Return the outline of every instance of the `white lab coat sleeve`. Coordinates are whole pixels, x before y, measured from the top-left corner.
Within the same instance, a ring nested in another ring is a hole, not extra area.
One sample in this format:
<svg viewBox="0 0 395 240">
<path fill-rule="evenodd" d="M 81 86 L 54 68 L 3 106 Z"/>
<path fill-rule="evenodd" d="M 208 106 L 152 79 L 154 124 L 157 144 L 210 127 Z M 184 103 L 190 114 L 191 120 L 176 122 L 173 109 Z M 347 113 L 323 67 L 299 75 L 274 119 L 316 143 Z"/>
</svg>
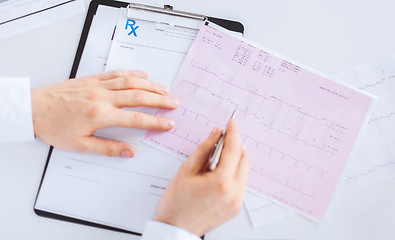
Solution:
<svg viewBox="0 0 395 240">
<path fill-rule="evenodd" d="M 34 133 L 32 117 L 30 86 L 30 78 L 0 78 L 0 143 L 24 142 L 34 140 Z"/>
<path fill-rule="evenodd" d="M 184 229 L 171 225 L 156 221 L 150 221 L 146 223 L 144 232 L 141 239 L 144 240 L 197 240 L 201 240 L 201 238 L 194 234 Z"/>
</svg>

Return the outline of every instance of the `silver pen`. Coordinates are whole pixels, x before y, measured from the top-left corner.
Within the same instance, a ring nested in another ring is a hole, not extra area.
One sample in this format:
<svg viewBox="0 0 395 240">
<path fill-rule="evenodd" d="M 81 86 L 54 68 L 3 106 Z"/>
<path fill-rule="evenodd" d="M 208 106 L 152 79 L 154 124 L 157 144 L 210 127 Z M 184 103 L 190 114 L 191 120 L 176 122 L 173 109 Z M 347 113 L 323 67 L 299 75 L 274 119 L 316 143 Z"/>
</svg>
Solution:
<svg viewBox="0 0 395 240">
<path fill-rule="evenodd" d="M 208 169 L 209 171 L 213 171 L 217 166 L 219 162 L 223 148 L 226 134 L 226 127 L 223 131 L 221 138 L 218 141 L 214 146 L 211 152 L 208 162 Z M 229 121 L 228 120 L 228 124 L 230 120 L 235 118 L 236 114 L 236 110 L 235 109 Z"/>
</svg>

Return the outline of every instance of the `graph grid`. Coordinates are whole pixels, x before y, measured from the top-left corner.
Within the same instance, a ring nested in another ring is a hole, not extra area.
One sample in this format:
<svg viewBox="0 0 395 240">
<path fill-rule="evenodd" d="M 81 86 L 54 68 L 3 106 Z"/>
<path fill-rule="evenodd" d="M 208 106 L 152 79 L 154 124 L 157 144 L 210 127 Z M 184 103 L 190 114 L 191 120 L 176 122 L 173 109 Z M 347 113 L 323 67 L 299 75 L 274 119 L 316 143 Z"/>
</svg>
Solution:
<svg viewBox="0 0 395 240">
<path fill-rule="evenodd" d="M 167 133 L 151 131 L 146 135 L 146 140 L 176 154 L 187 157 L 204 141 L 214 126 L 223 127 L 236 108 L 236 119 L 240 125 L 241 137 L 253 159 L 249 177 L 248 187 L 252 190 L 269 197 L 316 219 L 322 219 L 325 213 L 370 104 L 370 98 L 269 53 L 252 45 L 231 37 L 213 27 L 205 26 L 199 33 L 172 87 L 172 95 L 181 101 L 181 107 L 174 111 L 160 110 L 158 115 L 176 120 L 176 127 Z"/>
</svg>

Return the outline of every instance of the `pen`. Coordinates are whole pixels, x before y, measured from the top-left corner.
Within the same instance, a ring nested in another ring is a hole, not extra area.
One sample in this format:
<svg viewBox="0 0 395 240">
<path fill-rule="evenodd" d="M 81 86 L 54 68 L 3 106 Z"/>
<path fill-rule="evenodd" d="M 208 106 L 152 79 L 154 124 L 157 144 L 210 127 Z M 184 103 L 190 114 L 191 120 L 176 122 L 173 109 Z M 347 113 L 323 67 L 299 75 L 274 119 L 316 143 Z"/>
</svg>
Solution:
<svg viewBox="0 0 395 240">
<path fill-rule="evenodd" d="M 208 160 L 208 169 L 209 171 L 213 171 L 217 166 L 219 162 L 223 148 L 225 138 L 226 134 L 226 128 L 225 128 L 221 137 L 218 141 L 214 146 L 211 152 L 210 156 Z M 228 124 L 230 120 L 235 118 L 236 112 L 236 110 L 235 109 L 229 121 L 228 120 Z"/>
</svg>

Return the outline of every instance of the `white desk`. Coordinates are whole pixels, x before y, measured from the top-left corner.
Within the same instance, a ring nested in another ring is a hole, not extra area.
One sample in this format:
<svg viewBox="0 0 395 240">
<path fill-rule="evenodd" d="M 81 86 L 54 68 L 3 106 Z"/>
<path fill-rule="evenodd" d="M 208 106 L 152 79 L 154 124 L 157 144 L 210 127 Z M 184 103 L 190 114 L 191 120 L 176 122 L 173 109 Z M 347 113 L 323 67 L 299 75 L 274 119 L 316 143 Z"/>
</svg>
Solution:
<svg viewBox="0 0 395 240">
<path fill-rule="evenodd" d="M 180 9 L 225 18 L 239 20 L 245 25 L 245 36 L 299 62 L 317 69 L 325 73 L 332 74 L 395 52 L 395 33 L 393 25 L 395 21 L 395 1 L 389 0 L 361 1 L 346 1 L 342 0 L 320 1 L 311 0 L 287 1 L 270 0 L 264 1 L 207 0 L 193 1 L 172 0 L 166 2 Z M 328 225 L 322 226 L 298 216 L 292 216 L 257 229 L 251 229 L 244 209 L 238 217 L 208 234 L 206 239 L 382 239 L 395 239 L 395 234 L 395 179 L 340 198 L 335 208 L 332 220 Z M 0 239 L 96 239 L 139 239 L 136 236 L 39 217 L 34 214 L 33 205 L 46 159 L 48 146 L 38 141 L 33 143 L 0 145 Z M 81 15 L 67 20 L 0 41 L 0 76 L 6 77 L 31 76 L 33 86 L 40 86 L 67 79 L 69 75 L 85 16 Z M 163 2 L 153 0 L 144 2 L 153 4 Z"/>
</svg>

